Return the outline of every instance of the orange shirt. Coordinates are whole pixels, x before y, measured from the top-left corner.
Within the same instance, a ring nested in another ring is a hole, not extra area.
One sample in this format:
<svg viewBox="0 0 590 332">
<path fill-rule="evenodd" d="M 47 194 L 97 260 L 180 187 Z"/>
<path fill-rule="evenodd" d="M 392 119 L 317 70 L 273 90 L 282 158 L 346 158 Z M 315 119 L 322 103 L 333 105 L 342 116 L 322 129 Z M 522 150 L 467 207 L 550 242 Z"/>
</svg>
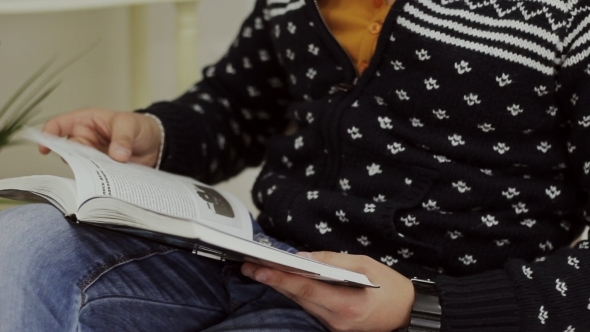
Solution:
<svg viewBox="0 0 590 332">
<path fill-rule="evenodd" d="M 379 33 L 393 1 L 383 0 L 318 0 L 318 4 L 322 15 L 329 28 L 336 39 L 348 53 L 360 74 L 367 68 L 370 60 L 374 53 Z"/>
</svg>

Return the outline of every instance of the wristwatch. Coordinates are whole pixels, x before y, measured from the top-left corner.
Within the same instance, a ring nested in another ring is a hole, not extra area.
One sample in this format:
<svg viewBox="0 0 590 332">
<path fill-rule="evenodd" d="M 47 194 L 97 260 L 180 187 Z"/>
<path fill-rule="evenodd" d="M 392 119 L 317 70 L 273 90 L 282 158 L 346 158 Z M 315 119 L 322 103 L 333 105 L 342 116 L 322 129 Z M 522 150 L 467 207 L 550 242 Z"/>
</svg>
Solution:
<svg viewBox="0 0 590 332">
<path fill-rule="evenodd" d="M 412 278 L 411 281 L 414 287 L 415 293 L 415 299 L 411 313 L 410 319 L 411 317 L 410 325 L 404 329 L 396 330 L 399 332 L 439 332 L 441 328 L 441 309 L 438 292 L 433 281 L 414 278 Z"/>
</svg>

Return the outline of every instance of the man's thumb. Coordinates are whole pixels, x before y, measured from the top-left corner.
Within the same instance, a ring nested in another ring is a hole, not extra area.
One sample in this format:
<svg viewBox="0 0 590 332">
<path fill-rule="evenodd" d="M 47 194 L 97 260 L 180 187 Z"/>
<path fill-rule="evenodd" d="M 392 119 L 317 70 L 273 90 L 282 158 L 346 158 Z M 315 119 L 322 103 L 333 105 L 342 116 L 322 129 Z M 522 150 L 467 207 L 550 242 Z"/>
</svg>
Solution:
<svg viewBox="0 0 590 332">
<path fill-rule="evenodd" d="M 120 162 L 128 162 L 132 155 L 132 149 L 136 124 L 133 118 L 124 114 L 121 114 L 113 117 L 111 125 L 112 130 L 111 141 L 108 152 L 110 157 Z"/>
</svg>

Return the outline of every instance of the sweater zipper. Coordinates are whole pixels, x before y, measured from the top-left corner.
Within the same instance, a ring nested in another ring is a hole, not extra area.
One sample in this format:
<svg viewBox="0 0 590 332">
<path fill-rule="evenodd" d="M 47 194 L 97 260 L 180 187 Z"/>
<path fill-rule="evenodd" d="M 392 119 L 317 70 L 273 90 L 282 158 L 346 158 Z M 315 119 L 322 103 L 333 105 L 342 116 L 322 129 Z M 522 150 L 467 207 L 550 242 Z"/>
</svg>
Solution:
<svg viewBox="0 0 590 332">
<path fill-rule="evenodd" d="M 365 74 L 359 75 L 353 60 L 333 34 L 321 13 L 317 0 L 313 0 L 316 12 L 333 41 L 337 44 L 348 59 L 352 70 L 355 74 L 354 79 L 351 83 L 345 82 L 338 85 L 337 88 L 343 92 L 340 96 L 335 96 L 333 102 L 325 111 L 324 117 L 322 120 L 324 129 L 322 135 L 327 148 L 326 153 L 332 154 L 332 158 L 328 157 L 322 178 L 318 184 L 320 187 L 336 189 L 338 176 L 341 162 L 338 158 L 340 154 L 340 142 L 338 134 L 339 125 L 342 115 L 342 107 L 338 107 L 344 103 L 351 103 L 358 96 L 359 92 L 350 93 L 357 85 L 363 85 L 372 78 Z M 378 53 L 385 47 L 385 43 L 387 38 L 382 31 L 378 37 L 375 53 L 371 59 L 368 69 L 374 67 L 376 63 L 376 57 L 380 57 Z M 392 12 L 392 7 L 385 20 L 383 26 L 388 27 L 391 23 L 400 13 Z M 412 0 L 396 0 L 393 6 L 402 7 L 406 3 Z"/>
<path fill-rule="evenodd" d="M 354 79 L 352 83 L 342 83 L 337 86 L 340 90 L 347 91 L 351 89 L 355 85 L 359 78 L 359 74 L 353 61 L 351 57 L 348 53 L 336 38 L 330 29 L 322 14 L 318 4 L 317 0 L 313 0 L 317 13 L 326 30 L 343 53 L 345 54 L 354 73 Z"/>
<path fill-rule="evenodd" d="M 330 29 L 322 14 L 317 0 L 313 0 L 316 12 L 332 40 L 340 49 L 343 54 L 345 54 L 351 71 L 354 75 L 352 82 L 342 82 L 335 87 L 343 93 L 339 96 L 335 96 L 335 99 L 331 105 L 325 111 L 323 122 L 324 129 L 322 135 L 326 143 L 326 153 L 330 153 L 336 156 L 339 149 L 337 139 L 335 142 L 333 138 L 337 136 L 337 128 L 334 127 L 335 122 L 333 116 L 339 103 L 346 98 L 346 94 L 355 87 L 359 79 L 359 74 L 352 58 L 336 38 Z M 324 171 L 324 175 L 319 182 L 318 185 L 323 186 L 334 186 L 334 177 L 337 176 L 335 170 L 339 167 L 337 162 L 328 156 Z"/>
</svg>

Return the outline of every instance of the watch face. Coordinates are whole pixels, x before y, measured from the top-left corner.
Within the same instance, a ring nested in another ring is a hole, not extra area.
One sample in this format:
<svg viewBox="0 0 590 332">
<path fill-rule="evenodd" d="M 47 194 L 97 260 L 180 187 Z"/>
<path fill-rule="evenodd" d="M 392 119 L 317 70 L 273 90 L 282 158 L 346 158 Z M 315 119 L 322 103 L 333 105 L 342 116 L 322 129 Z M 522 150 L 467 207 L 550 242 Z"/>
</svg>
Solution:
<svg viewBox="0 0 590 332">
<path fill-rule="evenodd" d="M 429 280 L 412 279 L 412 281 L 416 293 L 424 294 L 438 297 L 439 295 L 434 282 L 433 282 Z"/>
</svg>

